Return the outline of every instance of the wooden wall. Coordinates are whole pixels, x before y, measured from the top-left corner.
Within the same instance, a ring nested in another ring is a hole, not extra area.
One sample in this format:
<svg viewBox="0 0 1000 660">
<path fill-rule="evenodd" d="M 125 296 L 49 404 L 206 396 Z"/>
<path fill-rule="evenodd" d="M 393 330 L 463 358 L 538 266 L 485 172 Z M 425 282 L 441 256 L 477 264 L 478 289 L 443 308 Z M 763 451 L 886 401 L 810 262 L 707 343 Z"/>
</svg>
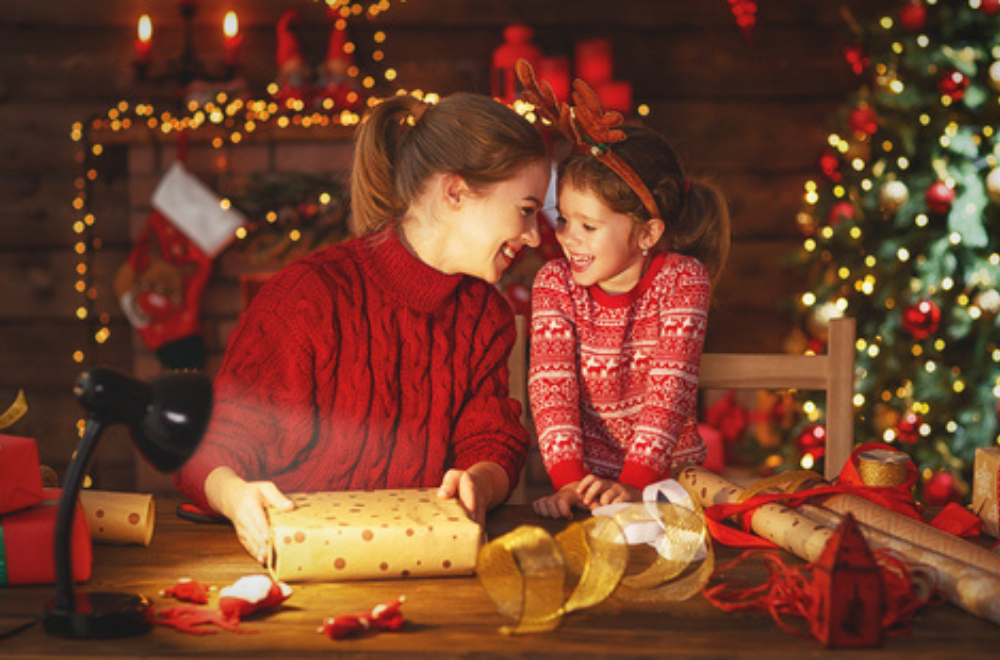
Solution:
<svg viewBox="0 0 1000 660">
<path fill-rule="evenodd" d="M 693 173 L 711 175 L 726 191 L 733 213 L 735 241 L 731 265 L 719 288 L 707 346 L 716 351 L 778 351 L 790 325 L 784 309 L 803 282 L 783 265 L 783 258 L 800 240 L 794 224 L 806 179 L 815 176 L 829 118 L 857 83 L 845 68 L 839 49 L 845 43 L 841 7 L 851 7 L 862 16 L 897 7 L 896 0 L 848 0 L 833 3 L 797 0 L 762 0 L 752 45 L 744 41 L 725 0 L 548 0 L 396 0 L 374 25 L 357 25 L 355 35 L 362 44 L 375 28 L 386 31 L 385 57 L 398 70 L 400 85 L 446 93 L 460 89 L 489 92 L 489 55 L 500 42 L 503 27 L 514 22 L 529 23 L 546 55 L 571 55 L 575 41 L 604 36 L 614 43 L 616 77 L 634 84 L 636 102 L 651 106 L 647 123 L 668 135 Z M 31 412 L 7 432 L 38 438 L 43 461 L 62 471 L 75 445 L 79 409 L 70 392 L 81 366 L 70 358 L 73 347 L 86 343 L 85 324 L 77 321 L 72 224 L 79 217 L 72 205 L 79 176 L 78 145 L 69 138 L 72 125 L 102 114 L 122 100 L 169 104 L 174 92 L 169 86 L 136 82 L 131 64 L 136 18 L 144 10 L 154 17 L 157 58 L 167 59 L 180 51 L 180 21 L 174 0 L 103 0 L 99 2 L 5 0 L 0 23 L 0 356 L 0 410 L 24 388 Z M 206 59 L 221 58 L 221 18 L 226 9 L 238 9 L 243 33 L 243 72 L 258 98 L 274 76 L 274 22 L 288 6 L 302 9 L 305 52 L 316 62 L 322 57 L 327 33 L 321 7 L 305 0 L 199 0 L 193 36 L 198 54 Z M 134 486 L 131 449 L 117 428 L 102 443 L 93 471 L 99 487 L 126 488 Z M 112 203 L 102 219 L 101 277 L 106 283 L 131 246 L 127 212 Z M 104 365 L 129 370 L 133 356 L 129 327 L 113 305 L 112 341 L 100 351 Z M 103 199 L 127 199 L 124 165 L 110 158 L 98 186 Z"/>
</svg>

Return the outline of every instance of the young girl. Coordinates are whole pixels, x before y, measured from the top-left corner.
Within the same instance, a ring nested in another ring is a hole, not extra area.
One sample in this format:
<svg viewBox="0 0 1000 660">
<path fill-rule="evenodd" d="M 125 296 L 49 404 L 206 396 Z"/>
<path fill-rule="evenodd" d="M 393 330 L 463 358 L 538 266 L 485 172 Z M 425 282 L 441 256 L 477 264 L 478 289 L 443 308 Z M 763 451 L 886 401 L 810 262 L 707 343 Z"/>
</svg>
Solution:
<svg viewBox="0 0 1000 660">
<path fill-rule="evenodd" d="M 644 486 L 667 477 L 674 465 L 703 462 L 706 449 L 696 430 L 695 415 L 699 365 L 705 332 L 711 280 L 721 269 L 729 248 L 729 218 L 724 199 L 714 186 L 687 180 L 673 151 L 661 136 L 645 128 L 627 127 L 607 141 L 595 123 L 576 125 L 574 133 L 589 149 L 563 160 L 558 170 L 558 239 L 566 257 L 547 263 L 534 279 L 529 391 L 541 452 L 556 493 L 534 502 L 536 513 L 549 517 L 572 516 L 573 507 L 590 508 L 609 503 L 640 500 Z M 577 117 L 603 117 L 594 97 Z"/>
<path fill-rule="evenodd" d="M 485 96 L 458 94 L 431 106 L 405 95 L 378 104 L 358 131 L 352 183 L 353 224 L 359 238 L 318 251 L 282 270 L 260 290 L 231 337 L 215 385 L 215 406 L 209 430 L 198 452 L 176 477 L 179 488 L 195 502 L 230 519 L 243 546 L 258 560 L 264 559 L 269 531 L 265 506 L 293 507 L 284 493 L 329 490 L 438 487 L 440 497 L 457 497 L 473 518 L 481 522 L 487 509 L 504 501 L 515 485 L 526 455 L 527 434 L 520 424 L 518 405 L 508 397 L 507 360 L 516 335 L 512 311 L 493 285 L 522 248 L 539 242 L 536 217 L 549 183 L 547 147 L 533 126 L 513 111 Z"/>
</svg>

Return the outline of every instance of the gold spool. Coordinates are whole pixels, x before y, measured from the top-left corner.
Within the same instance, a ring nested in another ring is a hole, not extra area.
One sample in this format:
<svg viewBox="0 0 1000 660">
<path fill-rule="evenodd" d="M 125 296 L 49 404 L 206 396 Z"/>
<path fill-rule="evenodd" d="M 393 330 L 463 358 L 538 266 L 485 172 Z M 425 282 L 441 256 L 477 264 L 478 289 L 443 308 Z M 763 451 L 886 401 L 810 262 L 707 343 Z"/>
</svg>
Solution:
<svg viewBox="0 0 1000 660">
<path fill-rule="evenodd" d="M 858 473 L 863 483 L 870 487 L 895 487 L 904 483 L 907 479 L 909 458 L 904 452 L 876 449 L 863 452 L 859 455 Z"/>
</svg>

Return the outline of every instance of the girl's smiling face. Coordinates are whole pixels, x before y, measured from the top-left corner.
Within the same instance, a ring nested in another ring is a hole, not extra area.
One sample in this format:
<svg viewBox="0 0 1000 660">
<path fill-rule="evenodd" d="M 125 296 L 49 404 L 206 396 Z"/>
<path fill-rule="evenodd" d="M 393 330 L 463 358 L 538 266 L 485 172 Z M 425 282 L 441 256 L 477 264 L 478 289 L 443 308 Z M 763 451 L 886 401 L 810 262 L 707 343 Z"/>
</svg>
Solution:
<svg viewBox="0 0 1000 660">
<path fill-rule="evenodd" d="M 599 285 L 607 293 L 624 293 L 634 288 L 643 275 L 647 260 L 642 250 L 656 244 L 647 231 L 640 231 L 635 219 L 631 216 L 613 211 L 592 191 L 576 187 L 572 182 L 566 182 L 561 187 L 559 194 L 559 215 L 556 235 L 570 264 L 574 281 L 581 286 Z M 652 220 L 645 227 L 657 222 Z"/>
</svg>

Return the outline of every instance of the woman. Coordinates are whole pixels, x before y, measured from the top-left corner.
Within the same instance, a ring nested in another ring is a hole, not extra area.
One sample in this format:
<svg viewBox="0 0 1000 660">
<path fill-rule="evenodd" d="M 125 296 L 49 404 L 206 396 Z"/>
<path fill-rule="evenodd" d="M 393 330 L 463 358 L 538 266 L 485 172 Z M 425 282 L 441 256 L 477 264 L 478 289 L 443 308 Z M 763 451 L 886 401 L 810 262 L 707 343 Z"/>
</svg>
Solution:
<svg viewBox="0 0 1000 660">
<path fill-rule="evenodd" d="M 194 502 L 229 518 L 246 550 L 263 562 L 269 533 L 265 507 L 292 508 L 285 492 L 439 486 L 440 497 L 457 497 L 473 518 L 481 523 L 487 509 L 504 501 L 516 484 L 527 450 L 527 435 L 519 422 L 519 406 L 508 397 L 507 358 L 516 336 L 511 310 L 493 285 L 523 247 L 539 244 L 536 217 L 550 179 L 547 150 L 537 131 L 518 114 L 487 97 L 459 93 L 431 106 L 405 95 L 378 104 L 358 132 L 352 183 L 353 222 L 358 238 L 317 252 L 287 267 L 261 289 L 231 338 L 216 383 L 216 409 L 203 445 L 175 481 Z"/>
</svg>

